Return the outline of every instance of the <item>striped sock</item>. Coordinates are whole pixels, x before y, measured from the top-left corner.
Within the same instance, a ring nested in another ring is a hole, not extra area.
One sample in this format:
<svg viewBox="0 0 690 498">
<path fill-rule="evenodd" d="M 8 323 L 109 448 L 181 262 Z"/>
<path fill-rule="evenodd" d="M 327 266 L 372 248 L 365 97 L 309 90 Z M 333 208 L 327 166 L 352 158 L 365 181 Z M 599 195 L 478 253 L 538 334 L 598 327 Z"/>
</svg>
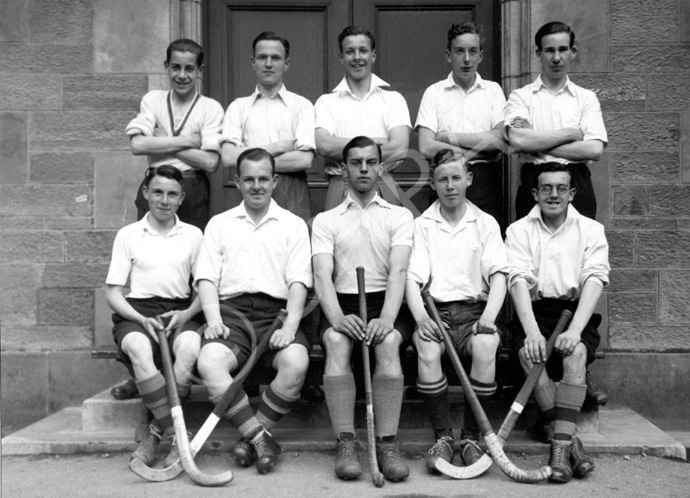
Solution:
<svg viewBox="0 0 690 498">
<path fill-rule="evenodd" d="M 282 391 L 277 387 L 275 379 L 263 392 L 256 416 L 259 421 L 265 429 L 270 431 L 282 417 L 289 413 L 295 403 L 300 397 L 299 393 L 293 396 Z"/>
<path fill-rule="evenodd" d="M 478 422 L 469 402 L 465 397 L 464 410 L 464 418 L 461 438 L 477 441 L 481 432 Z M 470 383 L 478 399 L 481 406 L 485 409 L 485 404 L 495 393 L 497 389 L 497 384 L 495 381 L 490 383 L 484 383 L 470 377 Z"/>
<path fill-rule="evenodd" d="M 235 397 L 233 401 L 222 417 L 229 420 L 233 425 L 242 435 L 244 439 L 249 440 L 259 432 L 262 428 L 251 407 L 247 396 L 244 390 L 240 390 Z M 215 405 L 221 400 L 223 393 L 213 396 L 209 396 L 209 400 Z"/>
<path fill-rule="evenodd" d="M 354 409 L 356 394 L 356 390 L 354 377 L 352 373 L 346 375 L 332 376 L 324 375 L 323 380 L 324 391 L 329 414 L 336 438 L 339 438 L 341 433 L 349 433 L 355 436 L 354 421 Z"/>
<path fill-rule="evenodd" d="M 543 413 L 544 423 L 552 423 L 556 417 L 556 393 L 557 391 L 556 386 L 550 378 L 547 383 L 543 385 L 537 385 L 533 392 L 534 398 Z"/>
<path fill-rule="evenodd" d="M 397 434 L 401 410 L 404 387 L 404 376 L 388 377 L 377 375 L 373 375 L 372 380 L 373 402 L 376 424 L 376 436 L 381 438 L 393 436 Z"/>
<path fill-rule="evenodd" d="M 554 440 L 571 440 L 575 433 L 578 416 L 586 394 L 586 384 L 572 384 L 561 380 L 556 394 L 555 409 L 555 413 Z"/>
<path fill-rule="evenodd" d="M 416 385 L 418 390 L 423 399 L 430 421 L 436 439 L 446 436 L 453 436 L 450 418 L 450 413 L 448 395 L 448 384 L 446 376 L 442 373 L 442 377 L 438 381 L 427 383 L 423 382 L 418 377 Z"/>
<path fill-rule="evenodd" d="M 166 385 L 164 377 L 160 372 L 156 372 L 153 376 L 148 379 L 142 380 L 136 380 L 137 387 L 143 401 L 147 408 L 152 412 L 153 416 L 158 422 L 166 435 L 172 434 L 174 430 L 169 401 L 166 389 Z"/>
</svg>

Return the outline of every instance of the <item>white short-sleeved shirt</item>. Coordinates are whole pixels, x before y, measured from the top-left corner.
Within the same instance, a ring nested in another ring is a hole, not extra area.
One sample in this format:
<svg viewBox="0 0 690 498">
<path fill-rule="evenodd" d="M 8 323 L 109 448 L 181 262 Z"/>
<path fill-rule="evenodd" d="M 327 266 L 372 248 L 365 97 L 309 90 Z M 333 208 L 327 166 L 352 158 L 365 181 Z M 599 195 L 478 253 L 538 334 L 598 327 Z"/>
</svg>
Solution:
<svg viewBox="0 0 690 498">
<path fill-rule="evenodd" d="M 257 88 L 252 95 L 235 99 L 230 105 L 224 115 L 219 143 L 228 142 L 240 147 L 260 147 L 272 143 L 289 140 L 295 140 L 294 150 L 307 151 L 316 151 L 314 138 L 315 122 L 314 106 L 305 98 L 288 91 L 284 84 L 277 93 L 268 99 Z"/>
<path fill-rule="evenodd" d="M 128 137 L 138 135 L 153 136 L 155 127 L 162 127 L 169 136 L 183 136 L 197 134 L 201 136 L 201 150 L 219 152 L 218 139 L 223 118 L 223 110 L 221 105 L 213 99 L 197 94 L 198 99 L 194 105 L 188 109 L 184 116 L 175 116 L 171 103 L 171 91 L 153 90 L 144 95 L 141 102 L 139 114 L 127 125 L 125 130 Z M 152 154 L 147 157 L 150 166 L 155 167 L 165 164 L 175 166 L 181 171 L 193 170 L 194 168 L 171 154 Z"/>
<path fill-rule="evenodd" d="M 316 128 L 322 128 L 335 137 L 346 138 L 353 138 L 361 135 L 371 137 L 388 137 L 391 129 L 400 126 L 411 128 L 411 124 L 408 106 L 403 96 L 399 92 L 382 89 L 390 85 L 372 73 L 371 89 L 364 98 L 360 99 L 351 92 L 345 77 L 334 89 L 332 93 L 322 95 L 315 104 L 316 122 Z M 325 170 L 327 175 L 342 175 L 339 165 L 327 164 Z"/>
<path fill-rule="evenodd" d="M 417 117 L 415 128 L 422 126 L 434 132 L 472 133 L 485 132 L 493 129 L 504 120 L 506 100 L 501 87 L 495 82 L 485 80 L 477 73 L 474 84 L 466 92 L 454 81 L 452 71 L 447 78 L 428 87 L 423 95 Z"/>
<path fill-rule="evenodd" d="M 166 236 L 162 236 L 152 229 L 148 221 L 149 212 L 144 218 L 119 230 L 114 241 L 110 266 L 106 281 L 107 285 L 125 286 L 130 280 L 130 291 L 127 297 L 134 298 L 149 298 L 156 297 L 174 299 L 188 298 L 191 293 L 189 282 L 194 270 L 202 240 L 202 233 L 197 227 L 180 221 L 175 216 L 175 226 Z"/>
<path fill-rule="evenodd" d="M 599 140 L 606 145 L 608 140 L 599 102 L 595 93 L 577 85 L 568 78 L 565 85 L 555 94 L 551 93 L 546 87 L 542 80 L 540 75 L 534 82 L 512 92 L 508 99 L 505 118 L 505 127 L 506 133 L 512 119 L 518 117 L 528 119 L 534 130 L 555 130 L 570 127 L 582 129 L 584 140 Z M 566 164 L 572 161 L 543 153 L 519 153 L 519 159 L 521 163 L 530 163 L 557 162 Z"/>
<path fill-rule="evenodd" d="M 199 255 L 194 285 L 203 279 L 210 281 L 217 286 L 220 299 L 228 299 L 247 293 L 265 293 L 277 299 L 287 300 L 290 286 L 297 281 L 309 288 L 312 284 L 311 253 L 307 225 L 302 219 L 282 208 L 272 199 L 268 212 L 259 223 L 255 224 L 247 212 L 243 201 L 239 206 L 212 217 L 205 230 L 203 243 Z"/>
<path fill-rule="evenodd" d="M 539 205 L 535 205 L 527 216 L 510 225 L 507 230 L 506 245 L 512 269 L 508 281 L 509 289 L 519 278 L 527 282 L 533 302 L 544 298 L 571 300 L 579 299 L 585 282 L 591 280 L 604 287 L 609 284 L 609 273 L 608 246 L 603 225 L 579 213 L 573 206 L 569 204 L 566 221 L 557 231 L 552 233 L 543 222 Z"/>
<path fill-rule="evenodd" d="M 436 302 L 465 301 L 475 302 L 487 301 L 489 293 L 489 278 L 497 272 L 509 274 L 510 268 L 505 247 L 501 237 L 499 225 L 494 218 L 467 201 L 467 211 L 456 227 L 452 227 L 443 217 L 440 210 L 440 203 L 437 199 L 415 222 L 414 244 L 408 270 L 407 278 L 416 282 L 423 287 L 431 280 L 429 291 Z"/>
<path fill-rule="evenodd" d="M 392 205 L 377 195 L 364 208 L 348 194 L 343 203 L 328 211 L 318 214 L 314 220 L 312 230 L 312 254 L 330 254 L 334 260 L 334 286 L 337 293 L 358 294 L 356 268 L 361 265 L 366 271 L 366 292 L 386 291 L 390 268 L 390 254 L 393 246 L 413 246 L 414 221 L 411 212 L 405 208 Z"/>
</svg>

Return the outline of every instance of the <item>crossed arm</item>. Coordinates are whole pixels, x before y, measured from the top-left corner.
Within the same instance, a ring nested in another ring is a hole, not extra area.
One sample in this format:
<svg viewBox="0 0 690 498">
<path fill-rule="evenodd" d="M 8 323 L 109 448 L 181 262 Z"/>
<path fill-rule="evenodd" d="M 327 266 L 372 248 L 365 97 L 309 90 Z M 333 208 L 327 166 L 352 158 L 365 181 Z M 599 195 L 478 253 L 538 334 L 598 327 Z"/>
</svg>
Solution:
<svg viewBox="0 0 690 498">
<path fill-rule="evenodd" d="M 153 136 L 145 136 L 143 133 L 132 136 L 130 140 L 131 151 L 135 155 L 171 154 L 178 159 L 191 166 L 211 173 L 215 171 L 218 165 L 219 159 L 218 152 L 201 150 L 201 135 L 197 134 L 174 136 L 169 136 L 161 127 L 155 127 Z"/>
<path fill-rule="evenodd" d="M 405 158 L 409 145 L 409 128 L 403 124 L 392 128 L 389 132 L 387 137 L 370 137 L 381 146 L 381 149 L 383 162 L 389 165 L 401 159 Z M 330 158 L 336 161 L 343 161 L 342 151 L 345 146 L 353 137 L 345 138 L 335 136 L 323 128 L 316 128 L 315 135 L 317 149 L 320 155 Z"/>
<path fill-rule="evenodd" d="M 426 159 L 432 159 L 437 152 L 443 149 L 450 149 L 464 154 L 468 160 L 482 155 L 482 153 L 493 153 L 507 150 L 507 145 L 502 134 L 503 121 L 491 130 L 486 132 L 470 133 L 457 133 L 442 131 L 435 133 L 430 129 L 420 125 L 417 130 L 419 141 L 419 149 Z"/>
<path fill-rule="evenodd" d="M 294 150 L 295 140 L 286 140 L 260 146 L 272 154 L 275 159 L 277 173 L 290 173 L 294 172 L 305 171 L 311 168 L 314 156 L 314 152 L 310 151 Z M 223 166 L 234 168 L 237 166 L 237 160 L 240 154 L 250 147 L 237 146 L 228 142 L 224 142 L 221 147 L 221 158 Z"/>
<path fill-rule="evenodd" d="M 537 130 L 533 129 L 530 122 L 525 118 L 517 117 L 512 120 L 508 129 L 508 138 L 512 147 L 519 152 L 537 153 L 542 152 L 565 159 L 573 161 L 599 160 L 604 148 L 603 143 L 598 139 L 583 140 L 584 135 L 581 129 L 574 127 L 563 128 L 554 130 Z"/>
</svg>

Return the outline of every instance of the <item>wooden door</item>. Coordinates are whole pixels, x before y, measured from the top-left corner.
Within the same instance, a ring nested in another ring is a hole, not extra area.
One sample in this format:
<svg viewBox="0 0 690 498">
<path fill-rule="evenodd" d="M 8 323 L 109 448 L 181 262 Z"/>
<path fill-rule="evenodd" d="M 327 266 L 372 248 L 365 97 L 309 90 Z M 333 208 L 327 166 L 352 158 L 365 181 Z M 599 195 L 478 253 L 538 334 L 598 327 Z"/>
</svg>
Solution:
<svg viewBox="0 0 690 498">
<path fill-rule="evenodd" d="M 473 21 L 482 25 L 485 31 L 484 59 L 480 67 L 481 76 L 496 81 L 500 77 L 498 8 L 499 0 L 481 0 L 452 2 L 433 0 L 304 0 L 298 2 L 274 0 L 208 0 L 205 4 L 206 36 L 204 41 L 207 55 L 205 79 L 206 94 L 218 100 L 226 108 L 234 98 L 251 94 L 255 87 L 255 76 L 250 63 L 252 40 L 261 32 L 271 30 L 288 39 L 291 45 L 291 65 L 284 81 L 288 89 L 304 96 L 314 103 L 320 95 L 331 91 L 344 76 L 338 59 L 339 51 L 337 36 L 349 24 L 362 25 L 375 34 L 377 58 L 374 71 L 405 97 L 409 107 L 413 127 L 423 92 L 429 85 L 446 77 L 450 69 L 445 57 L 447 30 L 453 22 Z M 416 134 L 411 134 L 409 159 L 395 171 L 394 177 L 418 210 L 423 210 L 428 203 L 424 163 L 416 150 Z M 226 171 L 221 168 L 212 177 L 212 215 L 239 204 L 239 196 Z M 318 158 L 308 175 L 314 215 L 322 211 L 326 185 L 323 173 L 323 161 Z"/>
</svg>

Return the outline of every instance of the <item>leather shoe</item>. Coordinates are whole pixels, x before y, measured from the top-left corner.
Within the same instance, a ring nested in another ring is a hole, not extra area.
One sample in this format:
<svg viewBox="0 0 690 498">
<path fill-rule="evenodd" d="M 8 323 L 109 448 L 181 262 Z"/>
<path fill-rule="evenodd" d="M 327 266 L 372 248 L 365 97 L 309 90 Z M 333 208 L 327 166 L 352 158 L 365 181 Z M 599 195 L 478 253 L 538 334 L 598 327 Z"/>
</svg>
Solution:
<svg viewBox="0 0 690 498">
<path fill-rule="evenodd" d="M 586 475 L 594 470 L 595 464 L 591 456 L 586 453 L 581 440 L 577 437 L 573 437 L 570 449 L 570 462 L 572 469 L 573 476 L 580 479 L 586 476 Z"/>
<path fill-rule="evenodd" d="M 337 454 L 334 469 L 336 476 L 341 479 L 346 480 L 357 479 L 361 474 L 361 466 L 357 449 L 360 445 L 359 439 L 354 435 L 350 433 L 341 433 L 337 443 Z"/>
<path fill-rule="evenodd" d="M 124 400 L 133 398 L 139 396 L 138 389 L 134 379 L 130 378 L 122 384 L 118 386 L 113 387 L 110 392 L 112 397 L 119 400 Z"/>
<path fill-rule="evenodd" d="M 428 451 L 426 457 L 425 462 L 427 470 L 430 474 L 438 474 L 434 463 L 439 459 L 441 459 L 451 463 L 454 452 L 454 439 L 450 436 L 441 436 L 436 442 Z"/>
<path fill-rule="evenodd" d="M 264 429 L 251 440 L 251 444 L 254 448 L 257 456 L 256 465 L 257 470 L 262 474 L 264 474 L 271 470 L 277 464 L 278 456 L 282 451 L 278 443 L 274 440 L 269 432 Z"/>
<path fill-rule="evenodd" d="M 572 471 L 569 460 L 570 456 L 570 441 L 562 441 L 554 440 L 551 445 L 549 465 L 552 469 L 552 474 L 549 478 L 550 482 L 562 484 L 569 482 L 572 477 Z"/>
<path fill-rule="evenodd" d="M 256 454 L 251 443 L 243 438 L 242 438 L 233 445 L 231 452 L 231 457 L 242 467 L 250 467 L 256 458 Z"/>
<path fill-rule="evenodd" d="M 409 474 L 409 469 L 405 463 L 401 459 L 397 442 L 393 439 L 392 441 L 384 441 L 377 437 L 376 442 L 376 450 L 378 465 L 382 473 L 387 480 L 395 482 L 403 480 L 407 478 Z"/>
<path fill-rule="evenodd" d="M 466 439 L 461 441 L 461 453 L 465 466 L 470 466 L 480 460 L 484 455 L 483 450 L 479 447 L 478 442 L 470 439 Z"/>
</svg>

